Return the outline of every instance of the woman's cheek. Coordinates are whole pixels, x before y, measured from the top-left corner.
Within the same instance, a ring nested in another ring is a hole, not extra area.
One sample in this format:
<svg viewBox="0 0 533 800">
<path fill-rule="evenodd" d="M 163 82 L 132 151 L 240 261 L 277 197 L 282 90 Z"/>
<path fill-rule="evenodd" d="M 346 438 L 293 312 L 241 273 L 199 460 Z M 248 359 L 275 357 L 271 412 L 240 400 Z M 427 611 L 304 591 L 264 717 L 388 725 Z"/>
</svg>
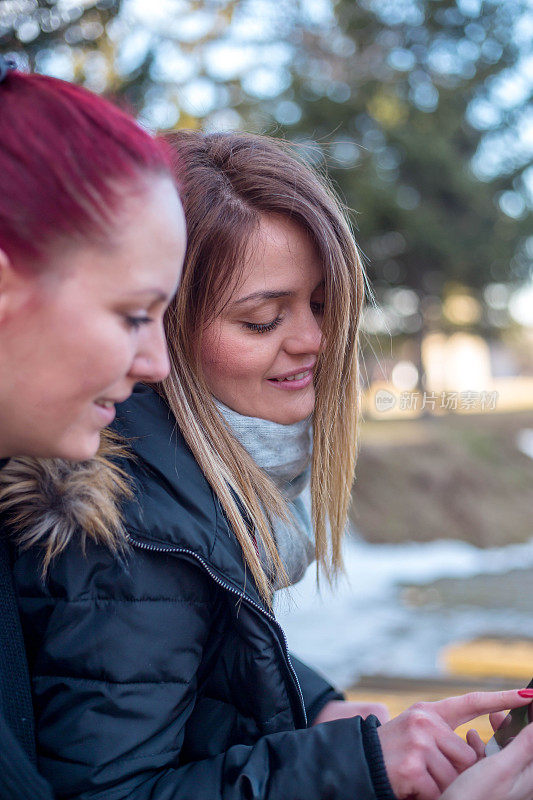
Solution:
<svg viewBox="0 0 533 800">
<path fill-rule="evenodd" d="M 201 358 L 204 374 L 211 391 L 220 395 L 221 389 L 233 395 L 235 391 L 259 391 L 262 380 L 272 373 L 272 367 L 279 349 L 273 336 L 221 330 L 214 327 L 205 332 L 202 345 Z"/>
<path fill-rule="evenodd" d="M 94 373 L 99 375 L 101 383 L 106 387 L 122 379 L 131 372 L 136 357 L 142 349 L 140 332 L 126 329 L 120 321 L 112 326 L 108 325 L 107 336 L 101 337 L 99 341 L 94 343 L 93 349 L 94 357 Z"/>
<path fill-rule="evenodd" d="M 246 381 L 255 382 L 263 380 L 267 375 L 271 374 L 271 370 L 274 360 L 272 352 L 272 347 L 266 342 L 261 341 L 259 334 L 255 339 L 251 338 L 241 347 L 238 353 L 235 350 L 232 355 L 227 357 L 232 359 L 232 367 L 233 377 L 240 382 Z"/>
</svg>

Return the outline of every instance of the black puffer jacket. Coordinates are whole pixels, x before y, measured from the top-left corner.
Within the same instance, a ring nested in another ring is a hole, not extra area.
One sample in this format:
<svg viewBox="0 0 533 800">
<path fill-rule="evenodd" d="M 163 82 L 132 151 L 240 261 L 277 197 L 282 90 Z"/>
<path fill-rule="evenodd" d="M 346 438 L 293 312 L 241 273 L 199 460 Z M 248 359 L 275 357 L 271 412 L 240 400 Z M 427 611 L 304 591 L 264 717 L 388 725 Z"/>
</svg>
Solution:
<svg viewBox="0 0 533 800">
<path fill-rule="evenodd" d="M 41 771 L 49 778 L 61 798 L 125 800 L 385 800 L 393 797 L 382 760 L 374 719 L 355 718 L 307 727 L 326 702 L 339 696 L 325 681 L 298 661 L 290 659 L 282 630 L 265 608 L 244 565 L 240 549 L 212 491 L 176 429 L 167 406 L 151 389 L 141 388 L 120 409 L 116 428 L 130 439 L 138 460 L 127 464 L 137 486 L 137 499 L 125 511 L 132 552 L 121 561 L 106 549 L 89 543 L 85 555 L 73 544 L 55 561 L 45 584 L 38 579 L 41 552 L 35 548 L 18 555 L 14 568 L 32 675 Z"/>
</svg>

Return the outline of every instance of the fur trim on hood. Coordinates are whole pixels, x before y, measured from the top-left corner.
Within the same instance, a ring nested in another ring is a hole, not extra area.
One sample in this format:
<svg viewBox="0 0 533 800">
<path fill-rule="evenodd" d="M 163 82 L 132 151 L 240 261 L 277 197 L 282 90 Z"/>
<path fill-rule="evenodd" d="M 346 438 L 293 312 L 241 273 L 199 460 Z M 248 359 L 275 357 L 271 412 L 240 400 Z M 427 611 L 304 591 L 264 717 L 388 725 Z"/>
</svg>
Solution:
<svg viewBox="0 0 533 800">
<path fill-rule="evenodd" d="M 73 537 L 78 535 L 83 551 L 88 538 L 122 554 L 128 549 L 126 533 L 121 516 L 121 503 L 133 495 L 127 476 L 112 459 L 126 455 L 127 449 L 107 435 L 98 454 L 89 461 L 74 463 L 59 459 L 40 459 L 25 457 L 12 458 L 0 472 L 0 516 L 9 536 L 24 550 L 37 544 L 43 551 L 43 577 L 52 560 L 63 551 Z"/>
</svg>

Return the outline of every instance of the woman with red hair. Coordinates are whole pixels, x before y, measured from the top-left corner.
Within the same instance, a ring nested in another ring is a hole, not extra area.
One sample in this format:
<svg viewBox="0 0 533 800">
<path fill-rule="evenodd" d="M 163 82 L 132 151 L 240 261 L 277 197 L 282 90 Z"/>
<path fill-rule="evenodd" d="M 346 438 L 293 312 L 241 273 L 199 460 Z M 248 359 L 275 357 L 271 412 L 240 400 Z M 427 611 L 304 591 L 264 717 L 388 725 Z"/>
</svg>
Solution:
<svg viewBox="0 0 533 800">
<path fill-rule="evenodd" d="M 136 382 L 162 380 L 170 369 L 162 325 L 164 312 L 178 285 L 185 246 L 185 221 L 164 146 L 146 133 L 128 115 L 84 89 L 47 76 L 21 74 L 11 62 L 0 56 L 0 468 L 13 456 L 58 457 L 71 460 L 91 459 L 98 449 L 101 429 L 114 419 L 114 404 L 128 398 Z M 5 541 L 0 539 L 0 798 L 51 798 L 51 791 L 33 768 L 35 753 L 31 699 L 24 649 Z"/>
</svg>

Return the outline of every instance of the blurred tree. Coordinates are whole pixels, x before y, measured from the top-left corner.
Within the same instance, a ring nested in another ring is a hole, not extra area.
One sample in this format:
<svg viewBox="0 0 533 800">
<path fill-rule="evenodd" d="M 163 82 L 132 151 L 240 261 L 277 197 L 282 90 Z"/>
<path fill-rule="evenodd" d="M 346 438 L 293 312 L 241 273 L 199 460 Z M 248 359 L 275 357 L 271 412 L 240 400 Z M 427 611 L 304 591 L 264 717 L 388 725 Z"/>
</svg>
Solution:
<svg viewBox="0 0 533 800">
<path fill-rule="evenodd" d="M 531 214 L 525 177 L 533 159 L 520 142 L 520 122 L 525 119 L 531 95 L 530 73 L 520 74 L 531 60 L 532 8 L 521 0 L 359 0 L 339 0 L 335 5 L 335 23 L 326 30 L 301 30 L 302 45 L 295 54 L 291 84 L 280 98 L 261 103 L 261 114 L 269 113 L 287 135 L 305 142 L 311 160 L 325 163 L 349 206 L 356 210 L 360 244 L 369 258 L 369 272 L 378 290 L 391 285 L 407 285 L 422 295 L 440 295 L 445 283 L 452 281 L 478 288 L 490 282 L 520 280 L 527 276 L 532 261 Z"/>
<path fill-rule="evenodd" d="M 369 260 L 369 273 L 379 294 L 391 287 L 410 287 L 419 295 L 440 296 L 450 281 L 477 288 L 489 282 L 523 279 L 532 262 L 531 213 L 525 176 L 533 174 L 530 152 L 519 137 L 531 91 L 526 59 L 531 55 L 532 0 L 311 0 L 131 0 L 0 0 L 0 47 L 31 68 L 80 82 L 92 89 L 121 97 L 137 110 L 142 121 L 154 128 L 191 127 L 266 130 L 301 142 L 308 159 L 327 168 L 349 206 L 355 209 L 359 241 Z M 416 329 L 419 317 L 411 294 L 395 295 L 405 332 Z"/>
<path fill-rule="evenodd" d="M 3 53 L 15 58 L 19 66 L 81 83 L 94 91 L 106 93 L 136 109 L 142 123 L 155 129 L 190 127 L 233 128 L 244 122 L 235 109 L 247 96 L 247 85 L 269 82 L 273 95 L 283 91 L 284 83 L 278 79 L 292 56 L 286 42 L 306 0 L 278 0 L 275 5 L 269 0 L 158 0 L 155 4 L 149 0 L 0 0 L 0 47 Z"/>
<path fill-rule="evenodd" d="M 97 66 L 98 54 L 109 52 L 110 44 L 106 34 L 107 25 L 119 11 L 121 0 L 82 0 L 78 2 L 48 2 L 44 0 L 0 0 L 0 45 L 2 52 L 15 56 L 20 67 L 46 73 L 61 73 L 62 77 L 81 82 L 85 80 L 92 64 L 93 77 L 90 82 L 94 84 L 97 91 L 107 87 Z"/>
</svg>

